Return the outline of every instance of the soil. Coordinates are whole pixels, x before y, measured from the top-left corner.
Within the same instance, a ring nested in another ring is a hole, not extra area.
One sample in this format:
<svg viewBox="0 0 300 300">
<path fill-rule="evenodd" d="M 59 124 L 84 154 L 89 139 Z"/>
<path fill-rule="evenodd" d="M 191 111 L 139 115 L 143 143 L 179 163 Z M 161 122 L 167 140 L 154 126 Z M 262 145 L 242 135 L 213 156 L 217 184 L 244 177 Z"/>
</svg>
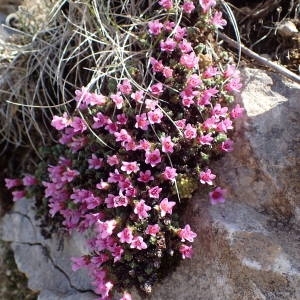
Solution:
<svg viewBox="0 0 300 300">
<path fill-rule="evenodd" d="M 296 74 L 300 74 L 300 0 L 242 0 L 229 0 L 228 3 L 233 12 L 237 22 L 242 44 L 255 52 L 283 65 Z M 234 39 L 235 37 L 233 26 L 230 25 L 225 28 L 225 33 Z"/>
</svg>

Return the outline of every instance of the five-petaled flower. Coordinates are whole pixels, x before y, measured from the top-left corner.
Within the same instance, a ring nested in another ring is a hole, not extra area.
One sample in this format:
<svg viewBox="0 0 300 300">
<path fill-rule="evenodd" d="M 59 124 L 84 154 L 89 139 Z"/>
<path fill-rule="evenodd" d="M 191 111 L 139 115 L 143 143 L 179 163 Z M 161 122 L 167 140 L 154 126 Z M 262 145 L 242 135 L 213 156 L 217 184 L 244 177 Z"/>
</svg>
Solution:
<svg viewBox="0 0 300 300">
<path fill-rule="evenodd" d="M 212 173 L 210 169 L 208 169 L 204 172 L 205 171 L 200 172 L 199 178 L 201 183 L 203 184 L 207 183 L 207 184 L 211 185 L 213 184 L 212 179 L 213 181 L 216 177 L 216 175 Z"/>
<path fill-rule="evenodd" d="M 225 196 L 226 190 L 221 188 L 222 187 L 217 187 L 215 190 L 209 193 L 209 196 L 211 204 L 224 203 L 225 201 L 224 194 Z"/>
<path fill-rule="evenodd" d="M 152 210 L 151 209 L 151 207 L 145 204 L 145 200 L 141 200 L 135 204 L 134 213 L 137 214 L 140 219 L 143 219 L 148 217 L 149 216 L 148 211 Z"/>
<path fill-rule="evenodd" d="M 184 229 L 181 229 L 178 231 L 178 235 L 184 243 L 185 239 L 186 240 L 190 242 L 193 242 L 195 237 L 197 237 L 197 234 L 191 230 L 190 225 L 188 224 L 186 225 L 185 225 Z"/>
<path fill-rule="evenodd" d="M 168 198 L 164 198 L 160 203 L 159 205 L 161 213 L 162 218 L 163 217 L 167 214 L 172 214 L 172 210 L 173 208 L 176 204 L 177 203 L 173 201 L 169 201 Z"/>
</svg>

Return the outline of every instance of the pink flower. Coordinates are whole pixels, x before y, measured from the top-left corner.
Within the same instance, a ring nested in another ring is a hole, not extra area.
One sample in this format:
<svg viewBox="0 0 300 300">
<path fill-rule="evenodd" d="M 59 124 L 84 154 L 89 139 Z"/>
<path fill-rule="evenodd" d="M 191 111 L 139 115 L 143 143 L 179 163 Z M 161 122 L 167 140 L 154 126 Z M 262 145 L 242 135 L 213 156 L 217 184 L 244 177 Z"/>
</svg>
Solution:
<svg viewBox="0 0 300 300">
<path fill-rule="evenodd" d="M 126 151 L 135 151 L 137 149 L 137 145 L 136 145 L 135 141 L 129 141 L 131 142 L 123 143 L 123 147 L 124 147 Z"/>
<path fill-rule="evenodd" d="M 117 92 L 117 93 L 110 96 L 110 97 L 112 100 L 116 105 L 117 109 L 121 109 L 123 105 L 124 100 L 123 97 L 122 97 L 120 92 Z"/>
<path fill-rule="evenodd" d="M 151 210 L 151 207 L 146 205 L 144 200 L 140 200 L 136 205 L 135 203 L 134 213 L 137 214 L 140 219 L 143 219 L 148 217 L 150 215 L 146 212 Z"/>
<path fill-rule="evenodd" d="M 12 192 L 13 200 L 14 202 L 19 200 L 25 197 L 26 196 L 26 192 L 23 190 L 16 190 L 18 191 L 14 191 Z"/>
<path fill-rule="evenodd" d="M 211 143 L 214 139 L 211 135 L 211 133 L 209 133 L 207 134 L 202 136 L 198 138 L 198 142 L 203 145 L 211 145 Z"/>
<path fill-rule="evenodd" d="M 203 124 L 204 128 L 207 129 L 215 129 L 217 126 L 217 122 L 218 124 L 219 119 L 214 116 L 213 116 L 210 118 L 206 119 L 204 123 Z"/>
<path fill-rule="evenodd" d="M 146 230 L 145 233 L 150 235 L 155 236 L 160 230 L 160 228 L 158 224 L 154 224 L 156 225 L 148 225 Z"/>
<path fill-rule="evenodd" d="M 128 197 L 136 197 L 137 195 L 137 189 L 132 186 L 129 186 L 129 187 L 125 189 L 125 195 Z"/>
<path fill-rule="evenodd" d="M 116 137 L 116 141 L 121 142 L 129 142 L 133 139 L 132 138 L 129 133 L 125 129 L 121 129 L 121 131 L 119 132 L 115 132 L 114 135 Z"/>
<path fill-rule="evenodd" d="M 191 1 L 185 1 L 183 5 L 182 6 L 183 11 L 186 13 L 190 14 L 195 8 L 195 6 L 193 2 Z"/>
<path fill-rule="evenodd" d="M 73 192 L 70 196 L 70 199 L 72 199 L 74 203 L 81 203 L 85 201 L 85 199 L 91 196 L 93 196 L 92 192 L 89 191 L 84 189 L 77 189 L 73 188 Z"/>
<path fill-rule="evenodd" d="M 128 197 L 123 195 L 121 191 L 119 193 L 120 195 L 119 196 L 115 196 L 113 199 L 113 207 L 118 207 L 122 206 L 125 207 L 127 206 L 129 202 L 129 198 Z"/>
<path fill-rule="evenodd" d="M 154 167 L 161 162 L 161 160 L 160 151 L 157 149 L 153 150 L 155 151 L 150 152 L 150 151 L 145 153 L 146 158 L 145 161 L 146 164 L 150 164 L 153 168 Z"/>
<path fill-rule="evenodd" d="M 85 87 L 82 87 L 81 90 L 76 90 L 75 93 L 76 97 L 75 95 L 75 101 L 78 102 L 80 108 L 85 107 L 87 104 L 89 96 L 90 98 L 90 93 L 88 91 Z"/>
<path fill-rule="evenodd" d="M 117 224 L 115 220 L 110 220 L 103 222 L 98 220 L 96 224 L 96 229 L 99 234 L 101 239 L 104 239 L 112 235 L 113 231 L 115 228 Z"/>
<path fill-rule="evenodd" d="M 151 188 L 148 191 L 148 193 L 150 198 L 154 198 L 158 199 L 161 191 L 162 191 L 162 187 L 161 189 L 159 186 L 155 186 Z"/>
<path fill-rule="evenodd" d="M 160 44 L 161 51 L 166 52 L 173 52 L 176 47 L 177 43 L 171 38 L 167 38 L 166 41 L 161 41 Z"/>
<path fill-rule="evenodd" d="M 110 123 L 111 121 L 108 117 L 100 112 L 99 111 L 96 115 L 96 116 L 93 117 L 94 123 L 92 126 L 93 129 L 97 129 L 102 127 Z"/>
<path fill-rule="evenodd" d="M 7 189 L 10 189 L 14 187 L 21 186 L 22 184 L 22 180 L 20 179 L 13 179 L 5 178 L 5 185 Z"/>
<path fill-rule="evenodd" d="M 135 151 L 137 149 L 137 145 L 136 145 L 135 141 L 132 140 L 132 141 L 124 143 L 123 142 L 123 147 L 124 147 L 126 151 Z"/>
<path fill-rule="evenodd" d="M 119 159 L 117 155 L 113 155 L 111 156 L 107 156 L 107 163 L 111 166 L 118 165 L 120 163 Z"/>
<path fill-rule="evenodd" d="M 109 281 L 105 282 L 105 281 L 96 286 L 95 292 L 96 294 L 100 294 L 101 296 L 101 298 L 97 300 L 109 300 L 109 296 L 111 289 L 112 291 L 113 286 L 112 282 Z"/>
<path fill-rule="evenodd" d="M 82 268 L 86 267 L 90 264 L 90 260 L 88 256 L 84 256 L 80 257 L 71 257 L 72 265 L 72 269 L 74 272 Z"/>
<path fill-rule="evenodd" d="M 66 145 L 70 144 L 73 140 L 73 138 L 75 134 L 73 128 L 68 127 L 68 128 L 65 129 L 65 133 L 63 134 L 62 135 L 60 139 L 59 138 L 59 143 L 65 145 Z"/>
<path fill-rule="evenodd" d="M 173 6 L 172 0 L 160 0 L 159 3 L 162 7 L 168 10 L 172 8 Z"/>
<path fill-rule="evenodd" d="M 106 182 L 101 179 L 100 183 L 96 184 L 96 188 L 100 190 L 108 190 L 110 186 L 109 183 Z"/>
<path fill-rule="evenodd" d="M 62 166 L 71 167 L 72 165 L 72 160 L 70 159 L 68 159 L 62 156 L 60 156 L 59 159 L 58 163 L 60 163 L 58 164 Z"/>
<path fill-rule="evenodd" d="M 190 225 L 186 224 L 184 229 L 180 229 L 178 233 L 179 236 L 183 242 L 186 240 L 190 242 L 193 242 L 195 237 L 197 237 L 197 234 L 195 232 L 191 231 Z"/>
<path fill-rule="evenodd" d="M 171 78 L 173 75 L 173 69 L 172 69 L 169 67 L 164 67 L 162 71 L 163 72 L 163 76 L 166 78 Z"/>
<path fill-rule="evenodd" d="M 222 18 L 222 12 L 220 11 L 216 11 L 211 20 L 211 23 L 218 28 L 223 29 L 225 25 L 226 27 L 227 22 L 226 20 Z"/>
<path fill-rule="evenodd" d="M 157 100 L 147 99 L 145 101 L 146 108 L 150 110 L 154 110 L 157 106 L 158 105 L 158 101 Z"/>
<path fill-rule="evenodd" d="M 223 74 L 225 78 L 236 77 L 234 78 L 239 77 L 240 73 L 236 68 L 236 65 L 232 64 L 233 65 L 228 65 L 226 69 Z"/>
<path fill-rule="evenodd" d="M 53 118 L 51 122 L 51 124 L 54 128 L 58 130 L 62 130 L 71 124 L 71 120 L 68 118 L 67 113 L 64 113 L 62 117 L 57 116 L 53 116 Z"/>
<path fill-rule="evenodd" d="M 138 148 L 147 152 L 149 152 L 151 148 L 151 143 L 148 141 L 144 139 L 140 141 L 139 144 Z"/>
<path fill-rule="evenodd" d="M 236 108 L 233 108 L 230 114 L 230 116 L 234 119 L 242 117 L 244 112 L 244 108 L 241 108 L 239 104 L 238 104 L 234 107 Z"/>
<path fill-rule="evenodd" d="M 196 67 L 199 61 L 199 58 L 194 54 L 196 53 L 192 52 L 188 54 L 183 54 L 180 59 L 180 64 L 184 66 L 189 69 L 192 69 Z"/>
<path fill-rule="evenodd" d="M 218 102 L 214 107 L 211 113 L 212 113 L 213 116 L 217 117 L 221 117 L 225 118 L 227 114 L 228 108 L 229 107 L 221 107 L 221 106 Z"/>
<path fill-rule="evenodd" d="M 149 29 L 149 33 L 153 35 L 159 35 L 161 32 L 162 27 L 163 29 L 163 24 L 158 21 L 159 20 L 153 20 L 155 21 L 150 21 L 148 24 Z"/>
<path fill-rule="evenodd" d="M 174 149 L 173 148 L 175 144 L 171 141 L 171 137 L 169 136 L 165 136 L 167 137 L 162 137 L 161 140 L 162 148 L 162 152 L 167 153 L 173 153 Z"/>
<path fill-rule="evenodd" d="M 172 210 L 176 203 L 172 201 L 169 202 L 167 198 L 164 198 L 160 203 L 159 207 L 160 207 L 161 212 L 161 216 L 163 217 L 167 214 L 172 214 Z"/>
<path fill-rule="evenodd" d="M 119 237 L 121 243 L 128 243 L 130 244 L 132 242 L 133 238 L 132 230 L 129 228 L 127 227 L 117 234 L 118 238 Z"/>
<path fill-rule="evenodd" d="M 141 115 L 136 115 L 136 119 L 135 128 L 139 128 L 146 131 L 147 130 L 148 130 L 149 121 L 148 121 L 146 113 L 142 113 Z"/>
<path fill-rule="evenodd" d="M 90 95 L 87 99 L 86 97 L 86 104 L 88 104 L 92 106 L 96 105 L 103 106 L 106 102 L 107 101 L 106 97 L 100 94 L 101 95 L 99 95 L 95 93 L 90 93 Z"/>
<path fill-rule="evenodd" d="M 64 182 L 72 182 L 75 178 L 76 177 L 80 175 L 80 173 L 76 170 L 72 170 L 68 168 L 67 170 L 62 173 L 61 181 Z"/>
<path fill-rule="evenodd" d="M 74 117 L 70 125 L 74 130 L 74 132 L 80 132 L 80 133 L 84 132 L 87 128 L 85 121 L 82 118 L 78 117 Z"/>
<path fill-rule="evenodd" d="M 147 113 L 148 119 L 150 124 L 161 123 L 161 119 L 163 118 L 163 114 L 161 110 L 158 108 L 156 108 L 156 109 Z"/>
<path fill-rule="evenodd" d="M 179 47 L 183 54 L 184 53 L 189 53 L 193 50 L 192 45 L 192 44 L 185 39 L 184 39 L 179 43 Z"/>
<path fill-rule="evenodd" d="M 121 170 L 127 173 L 127 174 L 136 173 L 139 171 L 139 165 L 136 161 L 132 162 L 128 162 L 124 161 L 122 163 Z"/>
<path fill-rule="evenodd" d="M 225 133 L 229 130 L 233 129 L 232 122 L 229 118 L 227 118 L 219 122 L 216 129 L 217 129 L 217 131 L 221 132 L 225 132 Z"/>
<path fill-rule="evenodd" d="M 118 88 L 121 92 L 122 93 L 125 95 L 129 95 L 132 91 L 132 86 L 129 80 L 128 79 L 124 79 L 126 80 L 123 80 L 121 84 L 118 84 Z"/>
<path fill-rule="evenodd" d="M 204 172 L 200 172 L 199 178 L 201 183 L 203 184 L 207 183 L 207 184 L 211 185 L 213 184 L 212 179 L 213 181 L 216 177 L 216 175 L 212 174 L 210 169 L 208 169 Z"/>
<path fill-rule="evenodd" d="M 113 257 L 114 257 L 114 263 L 121 260 L 121 258 L 124 252 L 124 250 L 121 246 L 117 245 L 115 245 L 112 250 L 111 252 Z"/>
<path fill-rule="evenodd" d="M 198 100 L 197 104 L 200 106 L 208 105 L 212 104 L 210 102 L 211 97 L 215 96 L 219 91 L 218 89 L 214 88 L 210 88 L 208 89 L 203 91 L 201 96 Z"/>
<path fill-rule="evenodd" d="M 84 200 L 85 204 L 86 202 L 87 208 L 88 209 L 93 209 L 97 207 L 104 202 L 103 201 L 101 198 L 97 197 L 92 194 L 93 195 L 91 195 L 85 199 Z"/>
<path fill-rule="evenodd" d="M 162 94 L 163 92 L 163 84 L 159 82 L 160 83 L 155 84 L 150 87 L 150 90 L 153 95 L 158 96 Z"/>
<path fill-rule="evenodd" d="M 92 157 L 89 159 L 88 160 L 89 167 L 87 168 L 92 169 L 97 169 L 101 168 L 101 167 L 103 164 L 103 160 L 102 158 L 98 158 L 95 154 L 92 154 Z"/>
<path fill-rule="evenodd" d="M 152 66 L 152 71 L 155 73 L 162 72 L 164 67 L 162 63 L 162 60 L 159 61 L 152 57 L 150 58 L 150 62 Z"/>
<path fill-rule="evenodd" d="M 106 130 L 111 134 L 113 134 L 118 131 L 119 127 L 118 129 L 118 124 L 116 123 L 112 123 L 114 122 L 107 124 L 105 127 Z"/>
<path fill-rule="evenodd" d="M 28 175 L 26 175 L 23 179 L 23 185 L 26 186 L 31 186 L 37 184 L 37 180 L 34 176 Z"/>
<path fill-rule="evenodd" d="M 177 26 L 174 37 L 177 42 L 180 42 L 186 35 L 187 31 L 186 27 L 183 27 L 183 28 L 179 26 Z"/>
<path fill-rule="evenodd" d="M 217 67 L 209 66 L 205 71 L 203 74 L 203 78 L 210 78 L 215 76 L 219 74 L 220 74 L 220 72 Z"/>
<path fill-rule="evenodd" d="M 104 201 L 108 209 L 109 208 L 113 208 L 115 204 L 114 201 L 115 196 L 112 194 L 108 194 L 108 195 L 105 199 Z"/>
<path fill-rule="evenodd" d="M 233 141 L 229 139 L 225 140 L 227 141 L 222 142 L 221 146 L 221 150 L 225 152 L 229 152 L 233 151 Z"/>
<path fill-rule="evenodd" d="M 121 296 L 123 297 L 119 299 L 121 300 L 132 300 L 132 299 L 131 295 L 127 292 L 124 292 L 123 296 Z"/>
<path fill-rule="evenodd" d="M 197 134 L 196 128 L 194 128 L 191 124 L 187 124 L 185 128 L 184 133 L 185 138 L 189 139 L 193 139 L 196 138 Z"/>
<path fill-rule="evenodd" d="M 207 13 L 212 6 L 213 8 L 216 4 L 216 1 L 214 0 L 199 0 L 200 5 L 202 8 L 204 13 Z"/>
<path fill-rule="evenodd" d="M 175 122 L 176 126 L 180 129 L 184 129 L 186 125 L 186 119 L 181 119 L 176 121 Z"/>
<path fill-rule="evenodd" d="M 130 248 L 135 248 L 139 250 L 145 249 L 147 248 L 147 244 L 144 242 L 142 237 L 138 236 L 134 237 L 131 243 Z"/>
<path fill-rule="evenodd" d="M 226 190 L 224 189 L 219 188 L 221 187 L 217 187 L 215 190 L 209 193 L 210 200 L 211 204 L 216 205 L 214 204 L 220 203 L 224 203 L 225 201 L 224 194 L 225 196 Z"/>
<path fill-rule="evenodd" d="M 188 99 L 193 100 L 194 97 L 198 95 L 199 95 L 199 91 L 195 91 L 191 88 L 190 87 L 186 87 L 181 93 L 180 91 L 180 96 L 183 100 Z"/>
<path fill-rule="evenodd" d="M 110 183 L 117 183 L 123 181 L 124 181 L 124 175 L 119 173 L 120 172 L 116 169 L 115 168 L 114 173 L 110 172 L 109 175 L 108 180 L 106 180 Z"/>
<path fill-rule="evenodd" d="M 136 91 L 136 92 L 131 94 L 131 98 L 137 102 L 139 103 L 143 103 L 143 97 L 144 93 L 141 89 L 141 91 Z"/>
<path fill-rule="evenodd" d="M 164 22 L 164 28 L 167 32 L 171 32 L 175 26 L 175 23 L 168 20 Z"/>
<path fill-rule="evenodd" d="M 192 246 L 188 246 L 184 244 L 182 244 L 179 248 L 180 253 L 182 254 L 182 258 L 184 259 L 187 258 L 191 258 L 193 253 Z"/>
<path fill-rule="evenodd" d="M 124 114 L 119 114 L 116 116 L 118 121 L 117 120 L 117 124 L 124 125 L 126 124 L 128 120 L 127 116 L 123 113 Z"/>
<path fill-rule="evenodd" d="M 139 173 L 139 177 L 136 179 L 140 182 L 142 182 L 146 183 L 155 179 L 154 178 L 152 175 L 150 170 L 146 170 L 145 172 L 140 171 L 142 172 Z"/>
<path fill-rule="evenodd" d="M 182 102 L 183 106 L 188 107 L 190 107 L 193 103 L 194 105 L 194 102 L 193 97 L 186 97 L 182 99 Z"/>
<path fill-rule="evenodd" d="M 241 85 L 240 80 L 239 78 L 233 78 L 224 86 L 225 90 L 226 90 L 230 92 L 239 92 L 242 87 L 242 83 Z"/>
<path fill-rule="evenodd" d="M 118 185 L 119 187 L 122 191 L 128 189 L 131 185 L 132 187 L 132 184 L 130 180 L 130 179 L 125 177 L 124 179 L 119 182 L 118 181 Z"/>
<path fill-rule="evenodd" d="M 176 176 L 177 176 L 177 173 L 175 168 L 169 167 L 168 166 L 164 169 L 166 170 L 162 173 L 164 179 L 174 181 Z"/>
<path fill-rule="evenodd" d="M 74 153 L 80 150 L 86 146 L 88 142 L 88 138 L 86 136 L 82 136 L 77 138 L 72 137 L 72 142 L 68 145 L 72 151 Z"/>
</svg>

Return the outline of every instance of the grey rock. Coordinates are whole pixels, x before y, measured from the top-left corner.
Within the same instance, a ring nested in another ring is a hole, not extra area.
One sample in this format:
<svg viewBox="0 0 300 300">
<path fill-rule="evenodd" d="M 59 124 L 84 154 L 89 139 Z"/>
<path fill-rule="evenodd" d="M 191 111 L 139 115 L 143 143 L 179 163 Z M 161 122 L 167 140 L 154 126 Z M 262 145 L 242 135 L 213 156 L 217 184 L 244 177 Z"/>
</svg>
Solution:
<svg viewBox="0 0 300 300">
<path fill-rule="evenodd" d="M 235 134 L 236 143 L 234 152 L 226 156 L 213 166 L 216 173 L 220 174 L 219 178 L 220 184 L 228 186 L 231 198 L 236 201 L 243 202 L 259 210 L 264 210 L 287 222 L 293 222 L 299 225 L 300 189 L 300 146 L 300 136 L 299 132 L 300 124 L 300 85 L 285 81 L 278 75 L 260 70 L 245 68 L 242 72 L 245 85 L 239 100 L 246 110 L 246 117 L 238 123 L 238 129 Z"/>
<path fill-rule="evenodd" d="M 82 300 L 80 299 L 87 300 L 95 300 L 95 295 L 94 295 L 91 293 L 81 293 L 79 292 L 70 294 L 58 293 L 53 293 L 52 291 L 46 290 L 44 290 L 39 294 L 38 299 L 39 300 Z"/>
<path fill-rule="evenodd" d="M 12 249 L 14 250 L 15 258 L 19 270 L 25 273 L 29 279 L 28 284 L 30 289 L 41 291 L 46 290 L 50 293 L 51 292 L 58 297 L 64 297 L 60 295 L 71 295 L 80 293 L 80 299 L 90 299 L 92 294 L 95 298 L 95 294 L 89 292 L 92 290 L 86 271 L 82 270 L 75 272 L 71 271 L 71 257 L 78 257 L 88 252 L 84 236 L 77 234 L 73 234 L 71 238 L 65 236 L 63 240 L 57 235 L 53 235 L 52 239 L 44 239 L 40 232 L 40 228 L 37 221 L 34 216 L 34 200 L 30 199 L 25 199 L 16 203 L 12 212 L 4 217 L 1 223 L 1 234 L 3 240 L 12 242 Z M 48 299 L 46 297 L 41 294 L 40 299 Z M 63 241 L 63 249 L 61 249 L 61 241 Z"/>
</svg>

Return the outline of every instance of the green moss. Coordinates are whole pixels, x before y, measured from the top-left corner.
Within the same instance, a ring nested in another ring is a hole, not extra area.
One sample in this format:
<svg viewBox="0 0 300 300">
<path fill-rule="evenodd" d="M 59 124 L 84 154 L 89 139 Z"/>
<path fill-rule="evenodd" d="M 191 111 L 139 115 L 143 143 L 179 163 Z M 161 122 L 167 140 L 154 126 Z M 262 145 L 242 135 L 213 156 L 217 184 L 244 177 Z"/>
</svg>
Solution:
<svg viewBox="0 0 300 300">
<path fill-rule="evenodd" d="M 178 174 L 177 179 L 177 186 L 180 197 L 181 198 L 186 198 L 188 199 L 192 197 L 194 192 L 198 189 L 198 182 L 194 175 L 190 176 L 187 174 Z M 175 194 L 177 193 L 175 186 L 174 186 L 172 190 L 172 193 Z"/>
</svg>

